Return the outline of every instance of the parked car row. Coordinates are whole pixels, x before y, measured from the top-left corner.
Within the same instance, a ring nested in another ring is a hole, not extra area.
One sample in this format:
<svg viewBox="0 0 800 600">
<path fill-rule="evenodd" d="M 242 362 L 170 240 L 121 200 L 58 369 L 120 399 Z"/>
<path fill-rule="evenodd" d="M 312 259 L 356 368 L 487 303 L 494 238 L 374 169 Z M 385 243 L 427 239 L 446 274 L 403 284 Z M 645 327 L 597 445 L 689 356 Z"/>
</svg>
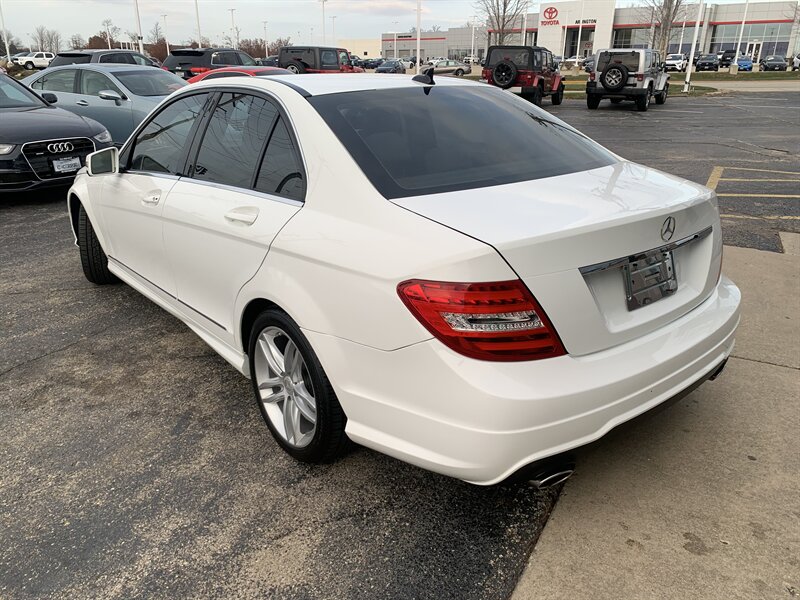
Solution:
<svg viewBox="0 0 800 600">
<path fill-rule="evenodd" d="M 29 70 L 42 69 L 70 64 L 97 63 L 103 63 L 126 64 L 157 67 L 161 64 L 153 58 L 132 50 L 114 49 L 74 49 L 56 53 L 46 52 L 22 52 L 11 56 L 11 62 Z"/>
</svg>

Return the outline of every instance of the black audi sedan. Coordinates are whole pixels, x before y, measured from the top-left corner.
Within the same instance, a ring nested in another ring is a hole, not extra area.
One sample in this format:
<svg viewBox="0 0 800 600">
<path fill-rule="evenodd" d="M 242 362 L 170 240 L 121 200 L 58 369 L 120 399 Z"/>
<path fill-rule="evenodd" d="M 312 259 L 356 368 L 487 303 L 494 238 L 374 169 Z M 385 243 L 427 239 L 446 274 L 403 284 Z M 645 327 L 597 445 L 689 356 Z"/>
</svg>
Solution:
<svg viewBox="0 0 800 600">
<path fill-rule="evenodd" d="M 93 151 L 112 146 L 111 134 L 100 123 L 53 106 L 57 98 L 52 94 L 38 95 L 9 76 L 0 74 L 0 192 L 17 192 L 50 187 L 69 188 L 77 171 L 84 165 L 86 156 Z"/>
</svg>

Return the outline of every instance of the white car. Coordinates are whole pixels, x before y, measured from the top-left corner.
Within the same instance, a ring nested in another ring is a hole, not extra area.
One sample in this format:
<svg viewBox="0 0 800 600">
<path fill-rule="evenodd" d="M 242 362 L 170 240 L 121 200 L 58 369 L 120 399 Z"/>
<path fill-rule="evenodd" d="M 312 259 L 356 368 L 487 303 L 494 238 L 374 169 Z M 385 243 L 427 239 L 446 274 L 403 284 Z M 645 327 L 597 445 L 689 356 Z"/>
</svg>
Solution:
<svg viewBox="0 0 800 600">
<path fill-rule="evenodd" d="M 686 69 L 687 60 L 683 54 L 668 54 L 665 60 L 665 65 L 667 70 L 682 71 Z"/>
<path fill-rule="evenodd" d="M 396 60 L 400 62 L 403 66 L 405 69 L 409 70 L 413 67 L 413 63 L 411 61 L 408 57 L 399 57 L 395 59 L 387 59 L 390 60 Z"/>
<path fill-rule="evenodd" d="M 52 52 L 32 52 L 25 56 L 13 59 L 14 62 L 28 70 L 39 69 L 43 69 L 49 66 L 49 65 L 55 56 Z"/>
<path fill-rule="evenodd" d="M 93 153 L 68 194 L 69 210 L 85 276 L 98 285 L 122 280 L 180 319 L 251 382 L 264 419 L 279 445 L 297 459 L 312 462 L 333 460 L 351 440 L 430 470 L 479 484 L 494 484 L 516 474 L 544 486 L 563 480 L 572 470 L 570 450 L 602 437 L 610 429 L 719 374 L 732 350 L 739 317 L 740 291 L 721 274 L 722 240 L 715 193 L 702 186 L 619 158 L 545 111 L 497 88 L 454 78 L 438 78 L 434 84 L 378 75 L 336 76 L 313 75 L 205 81 L 173 93 L 141 124 L 121 150 L 107 149 Z"/>
</svg>

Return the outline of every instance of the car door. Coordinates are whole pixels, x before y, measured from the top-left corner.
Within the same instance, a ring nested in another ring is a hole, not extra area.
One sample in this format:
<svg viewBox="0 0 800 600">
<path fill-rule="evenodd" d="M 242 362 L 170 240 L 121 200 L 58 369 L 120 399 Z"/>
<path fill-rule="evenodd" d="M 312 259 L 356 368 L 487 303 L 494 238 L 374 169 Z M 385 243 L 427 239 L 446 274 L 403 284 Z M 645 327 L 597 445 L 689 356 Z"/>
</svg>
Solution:
<svg viewBox="0 0 800 600">
<path fill-rule="evenodd" d="M 39 92 L 51 92 L 56 94 L 59 106 L 67 110 L 74 112 L 75 103 L 81 98 L 76 94 L 77 76 L 77 70 L 72 68 L 62 69 L 47 70 L 30 84 L 31 88 Z"/>
<path fill-rule="evenodd" d="M 553 57 L 552 53 L 548 51 L 543 51 L 542 64 L 542 74 L 544 82 L 544 91 L 548 92 L 552 91 L 556 70 L 554 66 Z"/>
<path fill-rule="evenodd" d="M 150 117 L 139 130 L 120 156 L 120 173 L 106 178 L 99 203 L 99 210 L 108 243 L 106 250 L 109 258 L 136 276 L 170 296 L 176 297 L 176 288 L 164 250 L 162 214 L 169 193 L 184 172 L 187 153 L 209 97 L 207 91 L 177 98 Z"/>
<path fill-rule="evenodd" d="M 114 142 L 119 145 L 124 143 L 134 127 L 132 102 L 127 91 L 123 91 L 106 73 L 89 68 L 78 69 L 77 98 L 74 103 L 69 109 L 78 114 L 98 121 L 108 129 Z M 122 100 L 112 100 L 100 98 L 100 93 L 106 91 L 113 91 L 121 96 Z"/>
<path fill-rule="evenodd" d="M 305 172 L 285 116 L 269 97 L 230 90 L 221 92 L 203 133 L 194 146 L 188 167 L 190 175 L 180 179 L 170 193 L 164 213 L 164 237 L 166 249 L 177 286 L 177 296 L 182 306 L 188 307 L 193 317 L 222 340 L 232 344 L 236 325 L 233 321 L 235 300 L 240 289 L 259 269 L 275 236 L 285 224 L 301 207 L 305 191 Z"/>
</svg>

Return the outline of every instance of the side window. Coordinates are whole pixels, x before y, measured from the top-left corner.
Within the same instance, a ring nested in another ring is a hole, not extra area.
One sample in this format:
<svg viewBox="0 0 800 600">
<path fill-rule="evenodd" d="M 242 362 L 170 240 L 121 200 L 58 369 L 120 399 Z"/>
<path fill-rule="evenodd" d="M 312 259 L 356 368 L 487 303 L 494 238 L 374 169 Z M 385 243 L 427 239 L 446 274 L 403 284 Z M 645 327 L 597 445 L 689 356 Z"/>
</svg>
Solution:
<svg viewBox="0 0 800 600">
<path fill-rule="evenodd" d="M 543 52 L 539 50 L 533 51 L 533 66 L 534 70 L 540 70 L 542 67 L 542 60 Z"/>
<path fill-rule="evenodd" d="M 95 71 L 87 70 L 83 70 L 81 75 L 78 93 L 86 95 L 99 96 L 100 91 L 111 90 L 123 95 L 117 86 L 113 84 L 111 80 L 103 74 Z"/>
<path fill-rule="evenodd" d="M 38 53 L 36 53 L 33 58 L 38 59 L 44 58 L 44 54 L 40 52 Z"/>
<path fill-rule="evenodd" d="M 302 166 L 296 149 L 283 119 L 279 117 L 269 141 L 257 178 L 255 189 L 259 191 L 301 201 L 304 199 L 305 184 Z"/>
<path fill-rule="evenodd" d="M 223 93 L 208 124 L 199 149 L 192 178 L 250 189 L 254 178 L 261 153 L 271 129 L 277 110 L 271 102 L 259 97 L 243 94 Z"/>
<path fill-rule="evenodd" d="M 71 93 L 75 92 L 75 85 L 76 69 L 68 69 L 53 72 L 40 79 L 41 87 L 36 89 L 40 89 L 44 91 L 60 92 Z"/>
<path fill-rule="evenodd" d="M 342 66 L 343 65 L 349 64 L 350 60 L 348 53 L 345 51 L 341 51 L 340 49 L 339 54 L 339 62 Z"/>
<path fill-rule="evenodd" d="M 337 66 L 337 55 L 335 51 L 329 50 L 322 50 L 320 54 L 321 65 L 324 67 Z"/>
<path fill-rule="evenodd" d="M 242 52 L 237 52 L 241 64 L 248 66 L 255 66 L 256 62 L 248 55 Z"/>
<path fill-rule="evenodd" d="M 146 66 L 150 66 L 152 65 L 151 61 L 144 56 L 137 54 L 132 54 L 131 57 L 136 64 Z"/>
<path fill-rule="evenodd" d="M 185 146 L 193 126 L 200 115 L 207 98 L 207 94 L 197 94 L 175 101 L 157 113 L 139 133 L 134 141 L 130 164 L 130 170 L 147 171 L 163 173 L 178 174 L 183 165 L 182 161 Z"/>
</svg>

